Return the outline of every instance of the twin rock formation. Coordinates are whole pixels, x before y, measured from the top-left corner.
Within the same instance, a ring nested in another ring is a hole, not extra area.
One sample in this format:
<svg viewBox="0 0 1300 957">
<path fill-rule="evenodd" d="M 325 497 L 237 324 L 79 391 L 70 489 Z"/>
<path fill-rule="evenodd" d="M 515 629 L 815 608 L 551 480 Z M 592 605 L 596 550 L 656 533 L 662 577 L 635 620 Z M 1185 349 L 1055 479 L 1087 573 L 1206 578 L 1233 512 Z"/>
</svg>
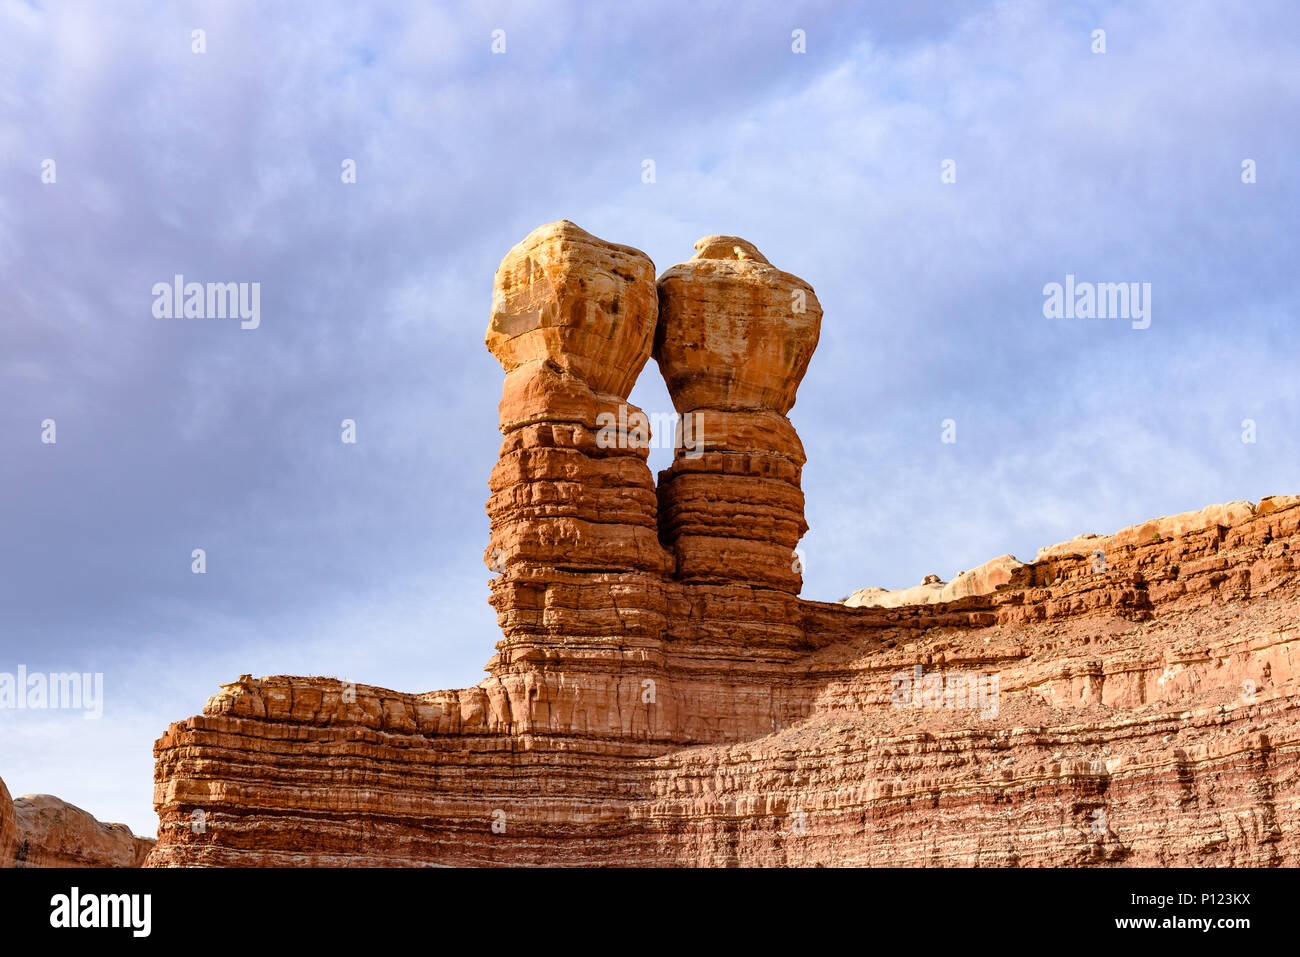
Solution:
<svg viewBox="0 0 1300 957">
<path fill-rule="evenodd" d="M 806 529 L 799 478 L 805 452 L 787 416 L 817 340 L 822 311 L 809 284 L 772 266 L 748 241 L 713 235 L 657 280 L 647 256 L 561 222 L 538 228 L 508 254 L 497 271 L 487 345 L 507 372 L 500 408 L 501 454 L 489 481 L 491 597 L 503 635 L 478 687 L 414 695 L 313 677 L 240 678 L 210 699 L 202 714 L 171 725 L 155 746 L 159 841 L 148 863 L 166 865 L 783 864 L 983 865 L 1300 863 L 1300 633 L 1296 629 L 1300 497 L 1276 498 L 1136 528 L 1107 539 L 1100 567 L 1093 537 L 1045 549 L 1034 563 L 1001 562 L 946 595 L 854 607 L 801 600 L 797 542 Z M 646 418 L 626 400 L 649 356 L 655 357 L 682 423 L 673 463 L 654 483 L 647 467 Z"/>
<path fill-rule="evenodd" d="M 667 270 L 656 286 L 653 263 L 639 250 L 602 242 L 566 220 L 537 229 L 509 253 L 497 271 L 487 345 L 507 372 L 499 418 L 505 441 L 491 478 L 489 566 L 508 571 L 494 588 L 494 604 L 503 616 L 528 604 L 527 592 L 535 583 L 555 581 L 556 568 L 580 573 L 573 583 L 591 583 L 590 575 L 622 575 L 624 588 L 658 595 L 665 580 L 751 583 L 797 595 L 801 584 L 793 549 L 806 529 L 799 475 L 806 456 L 787 415 L 818 339 L 822 311 L 809 284 L 772 266 L 749 242 L 715 235 L 698 241 L 693 259 Z M 627 399 L 650 354 L 654 354 L 682 423 L 675 460 L 656 488 L 646 465 L 649 418 Z M 657 638 L 663 623 L 655 623 L 645 634 Z"/>
</svg>

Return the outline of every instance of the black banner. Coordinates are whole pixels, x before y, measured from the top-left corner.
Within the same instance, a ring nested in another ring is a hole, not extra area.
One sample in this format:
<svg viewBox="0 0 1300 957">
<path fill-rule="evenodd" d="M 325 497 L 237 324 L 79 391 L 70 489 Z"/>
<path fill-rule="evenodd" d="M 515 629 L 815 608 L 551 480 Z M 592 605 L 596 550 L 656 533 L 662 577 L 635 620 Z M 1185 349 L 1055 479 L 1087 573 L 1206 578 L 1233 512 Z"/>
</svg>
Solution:
<svg viewBox="0 0 1300 957">
<path fill-rule="evenodd" d="M 528 941 L 562 943 L 592 937 L 650 944 L 657 934 L 688 934 L 691 944 L 715 937 L 733 944 L 750 939 L 763 943 L 773 928 L 784 927 L 810 940 L 911 938 L 925 948 L 1021 938 L 1025 933 L 1052 932 L 1060 939 L 1133 938 L 1180 947 L 1191 935 L 1231 947 L 1263 928 L 1278 934 L 1291 910 L 1297 872 L 1290 870 L 654 870 L 22 870 L 0 871 L 0 926 L 10 944 L 34 937 L 119 940 L 130 946 L 155 941 L 176 944 L 216 942 L 230 934 L 256 933 L 258 942 L 339 943 L 341 935 L 364 934 L 374 942 L 430 934 L 449 943 L 458 936 L 529 933 Z"/>
</svg>

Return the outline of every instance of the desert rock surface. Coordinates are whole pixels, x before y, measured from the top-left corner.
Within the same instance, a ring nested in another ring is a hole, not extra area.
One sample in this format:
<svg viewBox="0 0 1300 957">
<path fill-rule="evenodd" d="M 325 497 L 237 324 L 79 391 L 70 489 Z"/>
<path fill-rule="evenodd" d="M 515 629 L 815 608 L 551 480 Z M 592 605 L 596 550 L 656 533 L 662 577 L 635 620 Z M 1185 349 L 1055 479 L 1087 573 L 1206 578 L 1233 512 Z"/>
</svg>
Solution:
<svg viewBox="0 0 1300 957">
<path fill-rule="evenodd" d="M 124 824 L 100 822 L 87 812 L 49 794 L 30 794 L 11 799 L 4 782 L 0 780 L 0 867 L 85 867 L 108 868 L 141 866 L 154 846 L 155 840 L 137 837 Z"/>
<path fill-rule="evenodd" d="M 18 831 L 16 815 L 11 797 L 3 781 L 0 779 L 0 866 L 7 866 L 13 859 L 18 842 Z"/>
<path fill-rule="evenodd" d="M 504 367 L 500 456 L 489 480 L 491 599 L 503 635 L 477 687 L 413 694 L 316 677 L 243 677 L 220 688 L 198 715 L 172 724 L 155 745 L 160 840 L 148 858 L 154 866 L 279 866 L 506 865 L 1255 866 L 1300 864 L 1300 578 L 1300 495 L 1234 503 L 1047 547 L 1029 564 L 1004 556 L 946 582 L 841 604 L 802 600 L 793 550 L 804 530 L 801 446 L 787 415 L 817 339 L 822 313 L 812 289 L 739 237 L 709 236 L 657 282 L 645 256 L 561 222 L 536 230 L 508 254 L 497 274 L 486 344 Z M 679 449 L 655 483 L 626 396 L 653 352 L 679 412 L 703 414 L 703 445 Z"/>
</svg>

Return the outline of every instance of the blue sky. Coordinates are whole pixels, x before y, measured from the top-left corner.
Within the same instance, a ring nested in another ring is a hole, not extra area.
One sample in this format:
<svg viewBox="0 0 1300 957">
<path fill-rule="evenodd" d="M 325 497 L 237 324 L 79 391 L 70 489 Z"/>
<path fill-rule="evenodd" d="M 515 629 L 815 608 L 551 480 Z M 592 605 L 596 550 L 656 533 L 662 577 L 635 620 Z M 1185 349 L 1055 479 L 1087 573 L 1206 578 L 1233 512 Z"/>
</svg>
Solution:
<svg viewBox="0 0 1300 957">
<path fill-rule="evenodd" d="M 561 218 L 649 253 L 660 271 L 688 257 L 700 235 L 735 233 L 814 286 L 825 311 L 821 340 L 791 415 L 808 453 L 805 597 L 833 601 L 862 586 L 905 587 L 1009 552 L 1028 560 L 1039 546 L 1213 503 L 1299 491 L 1296 158 L 1300 153 L 1300 13 L 1293 4 L 1109 3 L 881 4 L 345 4 L 45 4 L 0 1 L 0 671 L 103 671 L 105 715 L 0 710 L 0 773 L 14 794 L 43 790 L 152 835 L 152 743 L 169 722 L 197 713 L 218 684 L 242 673 L 328 674 L 414 692 L 475 684 L 498 636 L 482 560 L 502 371 L 482 345 L 496 263 L 532 227 Z M 260 282 L 261 325 L 154 318 L 151 287 L 179 272 L 196 281 Z M 1043 286 L 1065 279 L 1152 283 L 1152 322 L 1044 318 Z M 643 409 L 671 408 L 653 361 L 632 394 Z M 191 575 L 191 551 L 206 549 L 207 574 Z M 357 444 L 340 443 L 342 419 L 357 421 Z M 44 419 L 57 421 L 57 444 L 40 442 Z M 357 183 L 340 182 L 345 158 L 357 161 Z M 1242 183 L 1242 160 L 1256 161 L 1256 183 Z M 494 29 L 505 30 L 506 53 L 490 52 Z M 807 53 L 791 52 L 794 29 L 805 30 Z M 956 421 L 956 443 L 941 442 L 943 420 Z M 1106 30 L 1106 53 L 1092 53 L 1094 29 Z M 192 30 L 205 30 L 206 53 L 192 52 Z M 1242 442 L 1242 420 L 1255 421 L 1257 441 Z M 43 160 L 55 160 L 56 182 L 42 183 Z"/>
</svg>

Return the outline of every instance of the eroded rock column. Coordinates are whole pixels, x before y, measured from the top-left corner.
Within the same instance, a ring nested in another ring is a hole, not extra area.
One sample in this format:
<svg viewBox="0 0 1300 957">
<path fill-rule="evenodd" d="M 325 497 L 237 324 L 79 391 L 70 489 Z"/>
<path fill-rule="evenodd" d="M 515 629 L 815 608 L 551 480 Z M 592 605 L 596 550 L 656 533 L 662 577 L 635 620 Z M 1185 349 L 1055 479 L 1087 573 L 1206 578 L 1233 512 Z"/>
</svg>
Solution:
<svg viewBox="0 0 1300 957">
<path fill-rule="evenodd" d="M 627 397 L 650 352 L 658 309 L 652 261 L 640 251 L 600 240 L 565 220 L 538 228 L 508 253 L 495 275 L 493 309 L 485 343 L 507 372 L 500 408 L 500 428 L 505 437 L 491 480 L 489 565 L 506 570 L 527 566 L 581 570 L 663 570 L 665 558 L 657 542 L 653 480 L 646 465 L 648 436 L 639 437 L 633 427 L 641 410 L 627 404 Z"/>
<path fill-rule="evenodd" d="M 806 527 L 800 477 L 806 454 L 787 416 L 818 339 L 822 310 L 810 284 L 773 266 L 751 243 L 737 237 L 710 236 L 697 241 L 694 257 L 669 269 L 659 278 L 659 319 L 653 351 L 682 422 L 673 465 L 659 476 L 661 541 L 676 555 L 676 576 L 683 581 L 731 582 L 761 585 L 797 594 L 802 584 L 801 567 L 794 550 Z"/>
<path fill-rule="evenodd" d="M 658 540 L 656 494 L 646 461 L 649 436 L 641 412 L 626 400 L 650 353 L 658 314 L 653 262 L 637 249 L 600 240 L 566 220 L 539 227 L 508 253 L 497 271 L 486 344 L 507 372 L 500 408 L 501 453 L 490 479 L 488 566 L 501 574 L 492 582 L 492 601 L 505 636 L 489 669 L 502 681 L 488 684 L 490 694 L 503 687 L 510 700 L 496 703 L 515 726 L 586 730 L 584 714 L 617 713 L 621 701 L 608 697 L 634 693 L 634 682 L 618 691 L 618 671 L 648 657 L 659 641 L 664 626 L 662 584 L 673 562 Z M 603 676 L 574 682 L 575 668 Z"/>
</svg>

